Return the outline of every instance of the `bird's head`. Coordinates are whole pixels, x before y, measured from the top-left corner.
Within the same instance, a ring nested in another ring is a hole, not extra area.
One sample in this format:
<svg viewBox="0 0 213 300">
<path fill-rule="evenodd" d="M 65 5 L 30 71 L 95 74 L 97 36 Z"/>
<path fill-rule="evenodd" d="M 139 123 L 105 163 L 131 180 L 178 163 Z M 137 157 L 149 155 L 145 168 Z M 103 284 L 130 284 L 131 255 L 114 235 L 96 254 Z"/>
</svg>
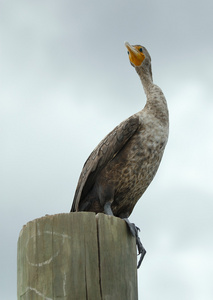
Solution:
<svg viewBox="0 0 213 300">
<path fill-rule="evenodd" d="M 130 62 L 133 67 L 139 67 L 143 65 L 151 65 L 151 58 L 148 52 L 145 47 L 144 47 L 140 45 L 131 45 L 127 42 L 125 42 L 125 45 L 127 49 L 127 54 L 128 52 Z"/>
</svg>

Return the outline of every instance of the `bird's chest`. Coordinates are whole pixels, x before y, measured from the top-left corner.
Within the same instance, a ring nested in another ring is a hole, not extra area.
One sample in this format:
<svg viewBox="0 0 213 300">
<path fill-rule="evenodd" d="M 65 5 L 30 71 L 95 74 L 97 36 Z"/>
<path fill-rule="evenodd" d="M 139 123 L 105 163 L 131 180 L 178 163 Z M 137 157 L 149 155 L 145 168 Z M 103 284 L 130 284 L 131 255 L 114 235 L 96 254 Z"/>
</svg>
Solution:
<svg viewBox="0 0 213 300">
<path fill-rule="evenodd" d="M 167 141 L 167 137 L 166 130 L 158 124 L 148 123 L 141 128 L 141 130 L 136 133 L 127 144 L 123 150 L 119 154 L 117 158 L 113 163 L 113 167 L 115 167 L 116 171 L 114 174 L 116 174 L 116 191 L 118 201 L 123 201 L 127 197 L 134 202 L 138 200 L 144 192 L 152 180 L 156 173 L 160 163 L 164 150 Z"/>
<path fill-rule="evenodd" d="M 151 175 L 150 172 L 152 173 L 159 164 L 163 154 L 167 140 L 166 132 L 164 128 L 158 124 L 149 123 L 144 126 L 133 136 L 131 140 L 127 145 L 124 151 L 126 155 L 126 162 L 127 168 L 129 168 L 136 176 L 145 178 L 147 176 Z"/>
</svg>

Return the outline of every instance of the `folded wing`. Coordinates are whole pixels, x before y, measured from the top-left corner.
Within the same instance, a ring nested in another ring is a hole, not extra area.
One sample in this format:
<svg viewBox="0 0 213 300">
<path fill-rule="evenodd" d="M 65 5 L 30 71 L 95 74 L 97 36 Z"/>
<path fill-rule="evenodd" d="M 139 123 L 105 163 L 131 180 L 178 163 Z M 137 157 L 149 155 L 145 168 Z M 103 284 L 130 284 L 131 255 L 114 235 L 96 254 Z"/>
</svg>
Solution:
<svg viewBox="0 0 213 300">
<path fill-rule="evenodd" d="M 86 196 L 92 188 L 99 173 L 116 155 L 118 155 L 121 150 L 131 138 L 137 130 L 140 123 L 138 115 L 133 115 L 121 123 L 110 132 L 98 145 L 90 155 L 84 165 L 81 173 L 75 193 L 74 198 L 71 209 L 71 212 L 78 211 L 80 200 L 82 204 L 82 202 Z"/>
</svg>

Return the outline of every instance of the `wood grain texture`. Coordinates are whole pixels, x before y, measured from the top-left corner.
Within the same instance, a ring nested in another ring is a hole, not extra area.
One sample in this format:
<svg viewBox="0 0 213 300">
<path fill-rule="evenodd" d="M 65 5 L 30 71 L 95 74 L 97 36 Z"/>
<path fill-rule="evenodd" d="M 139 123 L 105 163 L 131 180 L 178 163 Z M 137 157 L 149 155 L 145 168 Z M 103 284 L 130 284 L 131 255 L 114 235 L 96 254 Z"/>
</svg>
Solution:
<svg viewBox="0 0 213 300">
<path fill-rule="evenodd" d="M 40 218 L 30 222 L 25 225 L 20 233 L 18 244 L 18 252 L 17 256 L 18 262 L 18 299 L 24 300 L 43 299 L 50 300 L 54 299 L 69 300 L 116 300 L 120 299 L 137 300 L 137 284 L 136 253 L 135 240 L 130 234 L 124 221 L 118 218 L 101 214 L 96 215 L 90 212 L 77 212 L 79 213 L 59 214 Z"/>
<path fill-rule="evenodd" d="M 103 299 L 109 300 L 114 299 L 123 299 L 133 300 L 138 299 L 137 292 L 137 262 L 136 258 L 137 256 L 135 242 L 135 238 L 130 234 L 125 222 L 119 218 L 102 214 L 97 214 L 98 224 L 99 247 L 100 255 L 100 267 L 101 289 L 104 296 Z"/>
</svg>

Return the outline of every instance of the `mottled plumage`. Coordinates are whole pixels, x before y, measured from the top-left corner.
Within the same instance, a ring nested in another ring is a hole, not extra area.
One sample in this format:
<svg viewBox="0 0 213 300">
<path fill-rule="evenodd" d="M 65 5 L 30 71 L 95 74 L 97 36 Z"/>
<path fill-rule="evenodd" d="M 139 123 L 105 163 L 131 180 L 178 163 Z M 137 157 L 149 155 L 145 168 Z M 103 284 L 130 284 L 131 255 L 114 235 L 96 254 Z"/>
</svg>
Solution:
<svg viewBox="0 0 213 300">
<path fill-rule="evenodd" d="M 93 211 L 97 213 L 105 211 L 104 205 L 109 202 L 114 215 L 123 218 L 128 218 L 137 202 L 149 185 L 157 172 L 168 138 L 168 131 L 169 125 L 167 104 L 164 96 L 160 88 L 152 83 L 151 58 L 144 46 L 130 46 L 127 42 L 126 46 L 129 51 L 135 51 L 142 52 L 143 58 L 139 57 L 143 62 L 138 66 L 136 61 L 137 57 L 133 61 L 131 56 L 130 60 L 141 80 L 146 94 L 147 100 L 144 109 L 125 120 L 106 136 L 94 150 L 85 163 L 79 179 L 72 206 L 71 211 Z M 139 56 L 141 54 L 135 53 Z"/>
</svg>

